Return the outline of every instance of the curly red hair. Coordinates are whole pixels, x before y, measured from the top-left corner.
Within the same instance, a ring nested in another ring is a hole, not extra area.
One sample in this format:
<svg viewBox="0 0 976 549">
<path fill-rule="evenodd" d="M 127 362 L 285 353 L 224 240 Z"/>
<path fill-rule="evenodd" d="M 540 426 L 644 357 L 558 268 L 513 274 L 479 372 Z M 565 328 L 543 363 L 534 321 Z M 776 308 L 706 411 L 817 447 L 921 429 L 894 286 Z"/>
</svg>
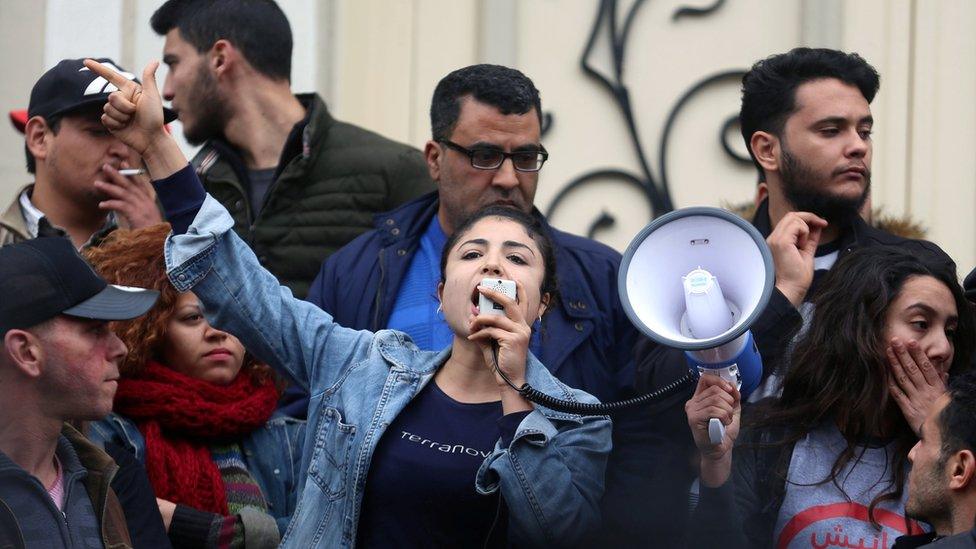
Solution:
<svg viewBox="0 0 976 549">
<path fill-rule="evenodd" d="M 120 374 L 124 377 L 138 377 L 148 360 L 160 360 L 168 322 L 176 307 L 177 300 L 180 294 L 172 285 L 167 277 L 164 255 L 164 245 L 171 228 L 168 222 L 140 229 L 132 230 L 118 229 L 112 232 L 100 245 L 86 249 L 84 254 L 92 266 L 108 283 L 153 289 L 161 292 L 158 301 L 147 313 L 133 320 L 113 322 L 113 330 L 129 349 L 128 354 L 120 365 Z M 272 372 L 267 365 L 257 363 L 250 354 L 246 353 L 242 372 L 249 372 L 260 380 L 273 380 Z"/>
</svg>

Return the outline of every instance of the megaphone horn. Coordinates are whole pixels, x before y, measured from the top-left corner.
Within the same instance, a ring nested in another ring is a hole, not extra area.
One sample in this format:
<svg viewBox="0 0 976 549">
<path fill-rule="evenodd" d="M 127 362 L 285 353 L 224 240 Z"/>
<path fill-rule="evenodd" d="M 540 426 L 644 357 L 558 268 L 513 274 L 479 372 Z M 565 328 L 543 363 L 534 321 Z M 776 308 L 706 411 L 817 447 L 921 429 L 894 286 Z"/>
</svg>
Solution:
<svg viewBox="0 0 976 549">
<path fill-rule="evenodd" d="M 768 303 L 774 286 L 774 271 L 771 253 L 762 236 L 750 223 L 728 211 L 709 207 L 693 207 L 673 211 L 655 220 L 640 231 L 625 251 L 619 273 L 618 286 L 622 303 L 629 318 L 640 331 L 659 344 L 684 350 L 691 366 L 703 374 L 716 374 L 736 384 L 744 399 L 758 386 L 762 376 L 761 358 L 749 330 Z M 724 427 L 714 417 L 710 423 L 711 442 L 719 444 L 724 436 Z"/>
</svg>

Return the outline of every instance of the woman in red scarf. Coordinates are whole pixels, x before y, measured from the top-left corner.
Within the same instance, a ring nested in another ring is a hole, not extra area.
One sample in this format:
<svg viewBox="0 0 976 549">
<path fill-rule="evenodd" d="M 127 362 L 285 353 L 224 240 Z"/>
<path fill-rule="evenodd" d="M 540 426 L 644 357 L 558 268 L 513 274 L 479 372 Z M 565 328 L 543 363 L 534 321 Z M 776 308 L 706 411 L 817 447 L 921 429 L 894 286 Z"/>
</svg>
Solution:
<svg viewBox="0 0 976 549">
<path fill-rule="evenodd" d="M 117 324 L 116 331 L 130 349 L 123 365 L 112 416 L 92 426 L 92 438 L 113 441 L 130 449 L 145 465 L 173 546 L 229 547 L 234 546 L 276 546 L 293 510 L 297 488 L 298 455 L 291 450 L 299 446 L 304 424 L 288 417 L 272 417 L 281 391 L 269 369 L 250 358 L 237 338 L 210 326 L 194 293 L 178 293 L 166 279 L 162 247 L 170 227 L 165 224 L 136 231 L 115 231 L 102 245 L 87 252 L 91 263 L 110 283 L 154 288 L 162 292 L 155 308 L 139 319 Z"/>
</svg>

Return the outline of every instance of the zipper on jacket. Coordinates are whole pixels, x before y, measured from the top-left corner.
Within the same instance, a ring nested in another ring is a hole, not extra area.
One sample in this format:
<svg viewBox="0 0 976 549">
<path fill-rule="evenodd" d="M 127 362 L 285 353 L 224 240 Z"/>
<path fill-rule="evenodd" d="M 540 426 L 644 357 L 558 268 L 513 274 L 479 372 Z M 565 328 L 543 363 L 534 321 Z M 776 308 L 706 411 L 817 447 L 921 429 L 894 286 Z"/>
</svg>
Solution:
<svg viewBox="0 0 976 549">
<path fill-rule="evenodd" d="M 75 482 L 76 478 L 72 475 L 69 485 L 69 478 L 63 475 L 63 479 L 62 508 L 58 508 L 57 504 L 51 499 L 50 495 L 46 493 L 46 488 L 42 485 L 38 478 L 38 482 L 45 491 L 45 497 L 49 510 L 52 510 L 61 517 L 61 525 L 64 529 L 62 533 L 63 538 L 70 544 L 72 539 L 67 516 L 63 508 L 69 504 L 71 495 L 72 486 Z M 93 513 L 94 511 L 97 519 L 97 512 L 93 507 Z M 104 544 L 104 539 L 100 539 Z"/>
</svg>

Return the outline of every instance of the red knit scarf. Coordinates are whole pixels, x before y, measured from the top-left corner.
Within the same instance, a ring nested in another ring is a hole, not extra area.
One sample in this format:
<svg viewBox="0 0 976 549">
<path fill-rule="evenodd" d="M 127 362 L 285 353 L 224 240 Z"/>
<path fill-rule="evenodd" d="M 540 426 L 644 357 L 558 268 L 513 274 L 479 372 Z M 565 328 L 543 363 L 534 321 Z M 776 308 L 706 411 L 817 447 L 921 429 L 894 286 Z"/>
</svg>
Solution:
<svg viewBox="0 0 976 549">
<path fill-rule="evenodd" d="M 279 393 L 271 381 L 257 382 L 252 375 L 242 372 L 230 385 L 222 386 L 186 376 L 151 360 L 138 378 L 120 380 L 114 403 L 114 411 L 135 421 L 146 442 L 146 465 L 149 478 L 158 497 L 205 511 L 227 515 L 228 511 L 224 484 L 216 464 L 212 461 L 209 447 L 211 443 L 237 440 L 259 428 L 269 419 L 277 404 Z"/>
</svg>

